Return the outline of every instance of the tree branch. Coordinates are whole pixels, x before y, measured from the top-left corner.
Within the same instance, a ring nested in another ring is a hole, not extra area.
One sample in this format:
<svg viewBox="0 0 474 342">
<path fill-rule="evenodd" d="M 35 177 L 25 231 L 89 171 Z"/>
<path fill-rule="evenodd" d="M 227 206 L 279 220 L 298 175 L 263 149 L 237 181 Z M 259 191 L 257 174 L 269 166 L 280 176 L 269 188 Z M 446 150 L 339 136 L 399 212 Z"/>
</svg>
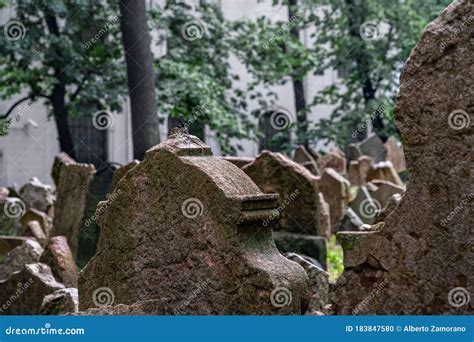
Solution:
<svg viewBox="0 0 474 342">
<path fill-rule="evenodd" d="M 12 113 L 15 108 L 23 102 L 30 99 L 34 100 L 33 103 L 39 97 L 41 97 L 49 99 L 49 97 L 44 95 L 40 95 L 29 95 L 18 100 L 14 103 L 4 115 L 0 116 L 0 119 L 5 119 Z"/>
</svg>

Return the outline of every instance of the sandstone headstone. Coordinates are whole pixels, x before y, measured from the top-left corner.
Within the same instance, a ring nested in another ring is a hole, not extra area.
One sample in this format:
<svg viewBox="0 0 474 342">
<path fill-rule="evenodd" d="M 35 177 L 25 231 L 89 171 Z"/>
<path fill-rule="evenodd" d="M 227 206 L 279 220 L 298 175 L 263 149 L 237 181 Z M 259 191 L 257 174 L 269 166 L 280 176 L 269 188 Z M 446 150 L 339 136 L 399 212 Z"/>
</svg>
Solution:
<svg viewBox="0 0 474 342">
<path fill-rule="evenodd" d="M 110 188 L 110 193 L 112 193 L 115 189 L 118 183 L 123 177 L 126 173 L 134 167 L 139 164 L 139 160 L 133 160 L 133 161 L 116 169 L 113 175 L 113 176 Z"/>
<path fill-rule="evenodd" d="M 395 194 L 402 194 L 406 189 L 402 186 L 397 185 L 391 182 L 380 180 L 375 180 L 370 182 L 376 186 L 376 190 L 370 193 L 374 200 L 378 201 L 380 203 L 381 207 L 385 207 L 389 199 Z"/>
<path fill-rule="evenodd" d="M 43 249 L 37 241 L 33 239 L 26 239 L 23 243 L 11 250 L 5 257 L 3 261 L 0 265 L 0 281 L 7 279 L 14 273 L 20 271 L 24 266 L 26 264 L 37 262 L 40 258 L 43 252 Z"/>
<path fill-rule="evenodd" d="M 225 160 L 232 163 L 237 166 L 237 167 L 242 168 L 247 165 L 254 161 L 255 158 L 247 157 L 240 157 L 228 156 L 224 156 L 226 157 L 221 157 Z"/>
<path fill-rule="evenodd" d="M 43 229 L 38 221 L 34 220 L 27 222 L 23 227 L 22 234 L 20 235 L 25 236 L 27 236 L 34 237 L 43 248 L 46 244 L 47 242 L 47 237 Z"/>
<path fill-rule="evenodd" d="M 320 189 L 324 196 L 324 198 L 329 205 L 330 209 L 331 223 L 332 230 L 335 231 L 336 224 L 340 221 L 344 214 L 349 201 L 350 183 L 333 169 L 327 167 L 323 172 L 319 183 L 320 185 Z"/>
<path fill-rule="evenodd" d="M 43 298 L 57 290 L 64 288 L 63 284 L 57 282 L 52 275 L 48 265 L 38 263 L 31 263 L 24 266 L 20 272 L 13 273 L 11 277 L 6 280 L 0 280 L 0 303 L 4 303 L 0 308 L 0 314 L 13 315 L 35 315 L 39 314 Z"/>
<path fill-rule="evenodd" d="M 405 157 L 402 145 L 398 141 L 395 137 L 391 136 L 384 144 L 387 150 L 387 154 L 386 159 L 392 163 L 396 171 L 399 173 L 406 171 L 406 166 Z"/>
<path fill-rule="evenodd" d="M 328 168 L 332 168 L 341 174 L 345 173 L 345 168 L 346 162 L 345 155 L 343 151 L 336 147 L 334 147 L 331 151 L 331 152 L 321 157 L 321 169 Z"/>
<path fill-rule="evenodd" d="M 55 161 L 53 168 L 59 167 L 59 174 L 57 186 L 57 198 L 55 208 L 53 224 L 53 228 L 50 236 L 65 236 L 74 256 L 77 250 L 80 226 L 83 217 L 87 194 L 89 190 L 89 186 L 95 174 L 95 167 L 91 164 L 72 163 L 73 160 L 66 158 L 67 161 L 63 163 Z M 63 161 L 65 158 L 57 158 L 57 160 Z"/>
<path fill-rule="evenodd" d="M 352 208 L 348 208 L 341 221 L 337 228 L 338 233 L 339 232 L 344 231 L 358 231 L 360 228 L 364 223 L 355 212 Z"/>
<path fill-rule="evenodd" d="M 21 198 L 25 203 L 28 208 L 34 208 L 43 212 L 47 212 L 50 207 L 54 204 L 55 197 L 51 186 L 43 184 L 34 176 L 30 181 L 23 186 L 19 191 Z"/>
<path fill-rule="evenodd" d="M 26 227 L 30 221 L 37 221 L 40 225 L 42 229 L 46 236 L 50 236 L 49 235 L 52 229 L 52 219 L 45 213 L 33 208 L 27 210 L 20 220 L 22 227 Z"/>
<path fill-rule="evenodd" d="M 401 78 L 401 86 L 394 112 L 395 120 L 403 141 L 410 179 L 407 189 L 398 207 L 386 218 L 384 227 L 380 231 L 340 233 L 340 240 L 344 250 L 344 286 L 339 286 L 336 291 L 335 309 L 338 314 L 348 314 L 373 292 L 374 285 L 386 280 L 387 285 L 374 296 L 367 307 L 366 314 L 472 314 L 474 310 L 474 254 L 472 198 L 466 184 L 472 184 L 472 148 L 474 144 L 472 118 L 474 107 L 474 97 L 468 93 L 474 78 L 474 45 L 472 41 L 474 27 L 465 23 L 474 13 L 474 3 L 469 0 L 459 0 L 453 2 L 436 20 L 429 24 L 405 65 Z M 440 44 L 446 44 L 446 49 L 440 49 Z"/>
<path fill-rule="evenodd" d="M 372 158 L 376 163 L 382 161 L 386 160 L 387 151 L 381 139 L 374 133 L 369 135 L 366 139 L 358 144 L 358 148 L 362 155 L 366 155 Z"/>
<path fill-rule="evenodd" d="M 63 288 L 65 289 L 60 289 L 44 297 L 40 310 L 40 315 L 62 315 L 67 314 L 74 313 L 78 312 L 79 303 L 78 296 L 78 292 L 76 288 Z"/>
<path fill-rule="evenodd" d="M 60 152 L 57 156 L 56 154 L 53 164 L 51 175 L 57 187 L 59 183 L 60 172 L 63 165 L 71 165 L 76 164 L 76 161 L 70 157 L 67 153 L 63 152 Z"/>
<path fill-rule="evenodd" d="M 404 185 L 400 177 L 389 160 L 385 162 L 381 162 L 373 165 L 367 174 L 367 181 L 378 180 L 383 180 L 388 181 L 400 186 L 404 186 Z"/>
<path fill-rule="evenodd" d="M 328 203 L 325 201 L 324 196 L 320 191 L 318 194 L 318 199 L 319 199 L 318 203 L 319 213 L 319 223 L 320 231 L 323 232 L 325 237 L 329 239 L 330 238 L 332 233 L 331 224 L 330 208 Z"/>
<path fill-rule="evenodd" d="M 78 272 L 77 267 L 66 239 L 64 236 L 56 236 L 51 238 L 40 259 L 41 262 L 50 266 L 52 273 L 56 279 L 67 287 L 77 287 Z"/>
<path fill-rule="evenodd" d="M 173 130 L 168 140 L 148 150 L 143 161 L 127 173 L 117 185 L 120 196 L 113 201 L 101 202 L 98 207 L 99 214 L 97 221 L 102 229 L 96 254 L 81 272 L 79 278 L 80 310 L 108 305 L 116 309 L 98 310 L 98 314 L 114 312 L 166 314 L 273 314 L 277 313 L 300 314 L 306 310 L 309 292 L 306 274 L 300 266 L 288 260 L 278 252 L 272 240 L 271 225 L 264 226 L 263 222 L 277 207 L 277 194 L 263 194 L 247 175 L 233 164 L 213 156 L 210 148 L 197 138 Z M 281 296 L 274 297 L 281 289 L 288 299 L 282 303 Z M 153 302 L 152 309 L 145 304 Z"/>
<path fill-rule="evenodd" d="M 319 167 L 316 160 L 313 156 L 309 151 L 308 149 L 303 146 L 299 145 L 295 150 L 294 154 L 293 161 L 299 164 L 304 166 L 307 169 L 313 174 L 318 176 L 319 175 L 320 175 Z"/>
<path fill-rule="evenodd" d="M 325 269 L 327 265 L 326 260 L 327 254 L 326 241 L 324 237 L 290 233 L 281 231 L 276 231 L 272 234 L 277 247 L 281 253 L 295 253 L 313 258 Z"/>
<path fill-rule="evenodd" d="M 382 211 L 376 218 L 375 223 L 384 222 L 388 216 L 388 215 L 392 213 L 399 204 L 403 195 L 397 193 L 390 197 Z"/>
<path fill-rule="evenodd" d="M 381 212 L 382 208 L 381 203 L 372 197 L 367 188 L 364 186 L 359 188 L 356 196 L 354 200 L 349 204 L 352 209 L 362 221 L 363 223 L 367 224 L 371 224 L 375 221 L 375 217 Z"/>
<path fill-rule="evenodd" d="M 269 221 L 278 221 L 275 229 L 301 234 L 324 236 L 325 232 L 321 230 L 319 226 L 318 191 L 318 178 L 312 174 L 305 168 L 279 153 L 275 153 L 267 151 L 263 151 L 252 163 L 243 168 L 244 172 L 251 178 L 264 193 L 278 193 L 280 196 L 278 211 L 281 215 L 280 220 L 273 220 L 269 216 Z"/>
</svg>

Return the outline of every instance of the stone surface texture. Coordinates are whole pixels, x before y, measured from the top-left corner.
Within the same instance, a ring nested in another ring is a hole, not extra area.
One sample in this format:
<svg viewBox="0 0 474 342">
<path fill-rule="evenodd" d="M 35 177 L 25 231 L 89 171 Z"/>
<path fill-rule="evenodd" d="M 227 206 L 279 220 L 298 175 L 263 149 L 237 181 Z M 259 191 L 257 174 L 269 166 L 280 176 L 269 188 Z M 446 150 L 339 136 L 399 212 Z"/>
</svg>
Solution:
<svg viewBox="0 0 474 342">
<path fill-rule="evenodd" d="M 344 251 L 345 270 L 341 278 L 345 285 L 337 287 L 335 309 L 338 314 L 347 314 L 372 293 L 374 286 L 386 280 L 387 285 L 371 299 L 366 314 L 474 314 L 474 252 L 472 202 L 472 148 L 474 144 L 472 118 L 474 107 L 474 95 L 469 94 L 474 76 L 474 45 L 472 41 L 474 26 L 465 24 L 467 19 L 474 15 L 474 2 L 467 0 L 459 0 L 453 2 L 439 17 L 428 25 L 410 56 L 401 75 L 401 87 L 394 113 L 396 123 L 403 141 L 410 181 L 398 207 L 386 218 L 385 223 L 378 231 L 347 233 L 339 233 Z M 440 49 L 442 43 L 446 43 L 446 48 Z"/>
<path fill-rule="evenodd" d="M 168 140 L 150 149 L 142 162 L 127 173 L 117 186 L 121 193 L 114 201 L 100 202 L 98 208 L 98 221 L 101 231 L 96 254 L 81 272 L 79 278 L 80 309 L 85 310 L 81 314 L 183 314 L 300 314 L 305 311 L 309 302 L 308 278 L 303 268 L 282 256 L 276 248 L 271 235 L 271 225 L 264 226 L 263 222 L 277 207 L 277 195 L 264 194 L 241 169 L 221 158 L 213 157 L 210 148 L 195 137 L 174 130 Z M 281 308 L 272 305 L 272 291 L 282 287 L 290 291 L 292 301 Z M 109 308 L 98 307 L 94 300 L 97 290 L 104 287 L 109 288 L 113 297 Z"/>
</svg>

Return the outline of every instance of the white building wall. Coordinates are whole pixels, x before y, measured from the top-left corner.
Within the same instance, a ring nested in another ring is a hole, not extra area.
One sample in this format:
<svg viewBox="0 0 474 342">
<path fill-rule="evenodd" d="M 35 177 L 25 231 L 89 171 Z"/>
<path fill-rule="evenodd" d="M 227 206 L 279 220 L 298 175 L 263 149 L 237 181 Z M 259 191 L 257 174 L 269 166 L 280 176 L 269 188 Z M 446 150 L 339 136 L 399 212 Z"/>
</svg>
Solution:
<svg viewBox="0 0 474 342">
<path fill-rule="evenodd" d="M 50 173 L 54 157 L 59 151 L 56 128 L 53 118 L 47 118 L 46 110 L 40 100 L 24 112 L 19 122 L 13 124 L 7 136 L 0 138 L 0 186 L 23 185 L 30 177 L 37 176 L 42 182 L 53 184 Z M 123 164 L 133 160 L 132 131 L 129 101 L 127 100 L 122 113 L 114 113 L 114 124 L 108 131 L 108 151 L 109 161 Z M 285 21 L 289 19 L 286 6 L 275 7 L 271 5 L 272 0 L 266 0 L 262 2 L 255 0 L 219 0 L 225 17 L 229 20 L 241 19 L 245 17 L 255 19 L 260 16 L 265 15 L 276 21 Z M 308 99 L 324 87 L 336 81 L 335 73 L 327 71 L 323 76 L 308 76 L 305 82 Z M 295 118 L 294 99 L 291 81 L 284 85 L 272 88 L 278 95 L 278 106 L 283 108 Z M 230 63 L 233 73 L 239 74 L 240 78 L 236 85 L 242 88 L 251 80 L 251 76 L 235 56 L 230 56 Z M 258 144 L 251 140 L 238 142 L 245 148 L 237 154 L 243 156 L 255 156 L 258 152 Z M 322 117 L 328 117 L 331 111 L 331 107 L 322 105 L 314 108 L 309 116 L 310 121 L 316 121 Z M 206 141 L 212 148 L 215 154 L 220 154 L 219 147 L 213 139 L 214 133 L 206 129 Z M 12 15 L 11 9 L 0 10 L 0 23 L 6 23 Z M 8 101 L 0 101 L 0 113 L 4 113 L 20 96 Z M 167 118 L 163 118 L 163 122 L 160 127 L 160 135 L 162 140 L 167 138 Z M 166 46 L 154 46 L 153 53 L 158 56 L 165 53 Z M 249 112 L 257 108 L 256 102 L 249 102 Z M 309 32 L 303 32 L 302 39 L 307 39 Z M 37 124 L 37 129 L 27 122 L 30 120 Z M 154 0 L 151 2 L 163 3 L 164 0 Z"/>
</svg>

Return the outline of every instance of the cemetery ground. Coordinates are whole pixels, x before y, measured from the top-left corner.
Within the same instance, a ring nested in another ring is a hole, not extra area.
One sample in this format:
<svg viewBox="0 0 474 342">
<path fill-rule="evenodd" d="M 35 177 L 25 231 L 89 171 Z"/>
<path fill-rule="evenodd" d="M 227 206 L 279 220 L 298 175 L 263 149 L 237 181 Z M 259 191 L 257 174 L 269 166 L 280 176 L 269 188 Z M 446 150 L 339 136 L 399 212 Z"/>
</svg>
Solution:
<svg viewBox="0 0 474 342">
<path fill-rule="evenodd" d="M 394 113 L 395 124 L 400 133 L 402 143 L 393 135 L 384 141 L 374 132 L 364 139 L 323 152 L 303 143 L 287 154 L 265 150 L 254 157 L 216 156 L 206 143 L 188 131 L 189 122 L 181 118 L 165 141 L 147 150 L 143 158 L 115 168 L 106 198 L 98 203 L 93 214 L 87 208 L 91 185 L 98 172 L 92 164 L 80 163 L 64 152 L 57 155 L 51 168 L 52 184 L 44 184 L 34 177 L 21 187 L 0 187 L 0 314 L 5 315 L 448 315 L 465 315 L 474 313 L 474 230 L 472 210 L 472 160 L 473 130 L 472 126 L 474 63 L 473 27 L 462 24 L 474 14 L 473 1 L 454 1 L 440 16 L 428 25 L 404 66 Z"/>
</svg>

